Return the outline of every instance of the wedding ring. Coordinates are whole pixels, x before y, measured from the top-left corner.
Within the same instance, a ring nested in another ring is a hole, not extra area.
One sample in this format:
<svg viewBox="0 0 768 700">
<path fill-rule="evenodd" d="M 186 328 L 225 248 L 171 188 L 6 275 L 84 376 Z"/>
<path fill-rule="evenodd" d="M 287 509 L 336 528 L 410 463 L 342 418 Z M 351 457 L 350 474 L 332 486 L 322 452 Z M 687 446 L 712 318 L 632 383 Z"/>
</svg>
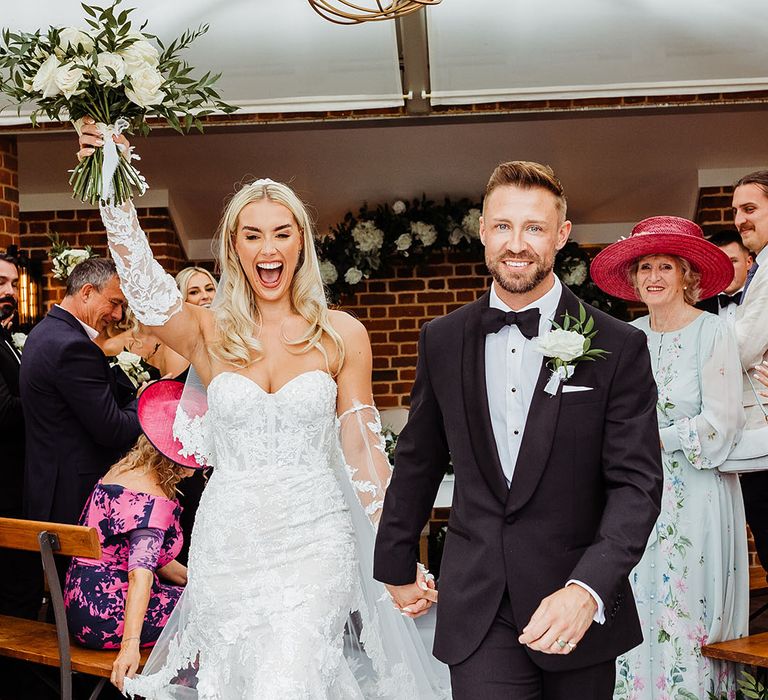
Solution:
<svg viewBox="0 0 768 700">
<path fill-rule="evenodd" d="M 576 648 L 577 644 L 570 641 L 568 641 L 567 644 L 568 648 L 572 650 Z"/>
<path fill-rule="evenodd" d="M 566 648 L 565 647 L 567 643 L 564 641 L 558 638 L 556 641 L 556 642 L 560 649 Z"/>
</svg>

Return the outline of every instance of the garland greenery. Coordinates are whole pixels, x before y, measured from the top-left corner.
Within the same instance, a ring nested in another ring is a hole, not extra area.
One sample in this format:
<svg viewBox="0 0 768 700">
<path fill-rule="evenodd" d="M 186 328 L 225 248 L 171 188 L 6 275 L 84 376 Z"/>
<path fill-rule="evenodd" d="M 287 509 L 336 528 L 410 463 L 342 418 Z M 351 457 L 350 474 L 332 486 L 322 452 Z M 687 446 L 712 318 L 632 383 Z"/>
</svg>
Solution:
<svg viewBox="0 0 768 700">
<path fill-rule="evenodd" d="M 426 263 L 437 253 L 445 250 L 466 251 L 478 260 L 483 260 L 483 249 L 479 236 L 480 203 L 466 198 L 455 200 L 446 198 L 441 205 L 423 196 L 419 199 L 380 204 L 373 210 L 365 203 L 356 214 L 350 211 L 318 243 L 321 275 L 333 301 L 338 301 L 342 295 L 354 294 L 362 280 L 387 277 L 395 266 L 406 264 L 413 266 Z M 621 300 L 608 296 L 589 279 L 590 253 L 571 240 L 558 254 L 555 263 L 555 272 L 575 294 L 588 303 L 619 318 L 627 318 L 627 307 Z"/>
</svg>

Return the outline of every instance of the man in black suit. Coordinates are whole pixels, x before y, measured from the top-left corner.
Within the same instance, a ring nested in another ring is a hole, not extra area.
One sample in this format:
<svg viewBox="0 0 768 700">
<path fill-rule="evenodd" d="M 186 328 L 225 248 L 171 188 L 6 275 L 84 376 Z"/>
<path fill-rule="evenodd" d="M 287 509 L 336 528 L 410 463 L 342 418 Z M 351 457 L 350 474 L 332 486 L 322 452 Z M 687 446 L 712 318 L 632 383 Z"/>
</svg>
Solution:
<svg viewBox="0 0 768 700">
<path fill-rule="evenodd" d="M 754 256 L 744 244 L 740 235 L 736 230 L 721 230 L 710 236 L 708 240 L 718 247 L 729 256 L 734 268 L 734 277 L 729 286 L 718 295 L 705 299 L 696 304 L 697 308 L 713 313 L 730 322 L 735 322 L 736 310 L 740 303 L 748 272 L 754 262 Z"/>
<path fill-rule="evenodd" d="M 0 254 L 0 460 L 3 483 L 0 493 L 0 517 L 21 518 L 23 514 L 22 499 L 25 429 L 19 387 L 19 379 L 21 355 L 10 330 L 17 310 L 18 294 L 18 272 L 14 258 L 6 254 Z M 23 617 L 34 619 L 39 611 L 41 600 L 35 593 L 40 584 L 39 556 L 17 551 L 0 549 L 0 570 L 7 574 L 0 576 L 0 614 Z"/>
<path fill-rule="evenodd" d="M 105 356 L 93 340 L 109 321 L 121 319 L 125 302 L 113 262 L 104 258 L 93 258 L 77 265 L 68 278 L 65 298 L 31 332 L 25 344 L 20 378 L 21 396 L 27 426 L 25 480 L 25 512 L 30 519 L 76 524 L 84 505 L 95 483 L 123 453 L 131 447 L 140 433 L 135 400 L 121 409 L 115 398 L 115 381 Z"/>
<path fill-rule="evenodd" d="M 657 396 L 644 333 L 587 306 L 584 325 L 593 324 L 592 348 L 606 351 L 592 361 L 572 361 L 583 352 L 583 340 L 546 335 L 553 323 L 562 324 L 566 313 L 579 319 L 581 302 L 553 275 L 554 256 L 571 233 L 562 188 L 550 167 L 519 161 L 499 165 L 487 185 L 481 229 L 486 261 L 494 279 L 491 290 L 475 302 L 423 326 L 408 423 L 398 439 L 394 470 L 378 531 L 374 575 L 387 585 L 397 606 L 415 616 L 424 611 L 433 597 L 416 574 L 419 537 L 450 458 L 455 470 L 455 490 L 442 562 L 434 654 L 450 666 L 455 700 L 521 700 L 610 699 L 613 695 L 616 657 L 643 639 L 627 575 L 640 558 L 660 508 L 662 477 L 656 409 Z M 535 337 L 561 345 L 550 351 L 574 368 L 551 372 L 552 362 L 536 351 Z"/>
</svg>

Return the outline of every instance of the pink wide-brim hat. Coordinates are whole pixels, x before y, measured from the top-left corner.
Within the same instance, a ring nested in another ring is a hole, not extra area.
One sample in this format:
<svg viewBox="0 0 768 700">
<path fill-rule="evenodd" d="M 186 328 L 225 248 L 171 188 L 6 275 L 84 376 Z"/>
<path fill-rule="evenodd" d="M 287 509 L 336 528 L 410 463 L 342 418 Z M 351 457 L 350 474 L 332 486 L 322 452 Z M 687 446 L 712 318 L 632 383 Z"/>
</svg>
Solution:
<svg viewBox="0 0 768 700">
<path fill-rule="evenodd" d="M 198 469 L 203 469 L 206 465 L 201 465 L 191 456 L 183 456 L 180 452 L 183 448 L 182 443 L 173 436 L 173 425 L 184 388 L 183 383 L 168 378 L 154 382 L 145 388 L 138 400 L 138 417 L 142 430 L 151 444 L 168 459 L 183 467 Z M 207 410 L 207 399 L 203 392 L 196 390 L 189 390 L 184 400 L 184 410 L 191 417 L 203 415 Z"/>
<path fill-rule="evenodd" d="M 641 300 L 630 279 L 629 269 L 637 259 L 651 255 L 673 255 L 687 260 L 700 276 L 701 299 L 713 296 L 724 290 L 733 279 L 734 269 L 729 257 L 719 248 L 705 239 L 702 229 L 692 221 L 675 216 L 657 216 L 642 220 L 633 227 L 630 236 L 609 245 L 594 257 L 590 269 L 591 276 L 596 285 L 610 295 L 631 301 Z"/>
</svg>

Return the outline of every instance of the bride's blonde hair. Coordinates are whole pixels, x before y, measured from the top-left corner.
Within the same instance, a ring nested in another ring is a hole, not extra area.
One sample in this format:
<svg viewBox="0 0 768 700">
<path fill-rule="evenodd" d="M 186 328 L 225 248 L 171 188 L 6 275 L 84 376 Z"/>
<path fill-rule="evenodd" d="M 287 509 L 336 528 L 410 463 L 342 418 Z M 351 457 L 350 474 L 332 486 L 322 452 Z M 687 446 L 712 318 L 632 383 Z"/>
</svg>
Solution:
<svg viewBox="0 0 768 700">
<path fill-rule="evenodd" d="M 215 238 L 214 249 L 218 251 L 218 263 L 222 274 L 213 308 L 217 324 L 217 339 L 211 347 L 212 355 L 221 361 L 243 368 L 262 358 L 263 352 L 262 345 L 254 335 L 254 326 L 260 325 L 261 319 L 256 296 L 246 276 L 235 248 L 240 211 L 248 204 L 265 199 L 285 206 L 292 214 L 303 236 L 303 245 L 290 289 L 292 306 L 298 314 L 308 322 L 309 328 L 301 337 L 282 340 L 302 354 L 313 349 L 319 350 L 325 358 L 329 372 L 335 375 L 340 371 L 344 360 L 344 341 L 331 325 L 314 240 L 312 223 L 305 206 L 289 186 L 269 180 L 258 180 L 241 188 L 233 195 L 225 209 Z M 335 349 L 334 356 L 330 359 L 322 341 L 325 334 Z"/>
</svg>

